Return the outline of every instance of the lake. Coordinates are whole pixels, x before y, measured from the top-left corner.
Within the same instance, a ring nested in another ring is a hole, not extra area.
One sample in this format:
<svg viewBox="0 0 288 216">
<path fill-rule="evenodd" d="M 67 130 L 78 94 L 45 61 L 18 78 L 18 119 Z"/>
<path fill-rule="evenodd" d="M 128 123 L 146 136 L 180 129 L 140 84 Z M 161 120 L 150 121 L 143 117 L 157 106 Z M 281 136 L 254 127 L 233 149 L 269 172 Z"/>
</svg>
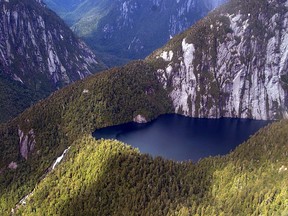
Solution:
<svg viewBox="0 0 288 216">
<path fill-rule="evenodd" d="M 222 155 L 226 154 L 235 149 L 240 144 L 247 140 L 252 135 L 260 129 L 270 123 L 272 121 L 267 121 L 243 119 L 222 118 L 220 119 L 203 119 L 186 117 L 175 114 L 160 115 L 157 119 L 145 124 L 138 124 L 133 122 L 115 126 L 99 129 L 94 132 L 93 135 L 96 139 L 116 139 L 139 149 L 141 153 L 147 153 L 153 156 L 162 156 L 163 158 L 181 161 L 191 160 L 195 162 L 202 158 L 210 156 Z"/>
</svg>

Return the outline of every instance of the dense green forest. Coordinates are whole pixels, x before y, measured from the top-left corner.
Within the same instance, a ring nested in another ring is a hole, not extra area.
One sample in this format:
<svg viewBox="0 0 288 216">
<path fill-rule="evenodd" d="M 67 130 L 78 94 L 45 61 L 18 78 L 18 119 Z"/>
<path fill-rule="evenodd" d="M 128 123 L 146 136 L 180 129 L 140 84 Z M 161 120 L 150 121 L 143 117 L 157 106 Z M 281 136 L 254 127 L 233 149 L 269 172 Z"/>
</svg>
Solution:
<svg viewBox="0 0 288 216">
<path fill-rule="evenodd" d="M 0 210 L 2 214 L 8 214 L 13 206 L 26 194 L 32 189 L 52 163 L 72 142 L 79 138 L 84 134 L 89 134 L 96 129 L 103 127 L 122 123 L 132 121 L 135 116 L 139 114 L 145 116 L 148 120 L 164 113 L 168 113 L 172 111 L 172 105 L 167 93 L 158 82 L 155 73 L 155 68 L 150 65 L 137 60 L 125 66 L 94 75 L 88 79 L 84 79 L 62 89 L 45 100 L 41 101 L 8 123 L 0 125 Z M 28 133 L 32 128 L 34 132 L 36 145 L 30 152 L 26 161 L 19 152 L 19 139 L 18 130 L 21 130 L 31 140 Z M 13 162 L 17 162 L 17 169 L 9 169 L 8 165 Z"/>
<path fill-rule="evenodd" d="M 36 93 L 31 89 L 30 89 L 18 81 L 13 80 L 4 75 L 0 69 L 0 93 L 1 91 L 0 98 L 0 123 L 5 122 L 15 117 L 19 114 L 24 110 L 45 96 L 47 96 L 44 92 L 40 92 Z"/>
<path fill-rule="evenodd" d="M 288 215 L 288 173 L 287 169 L 288 165 L 288 121 L 282 121 L 264 128 L 244 144 L 240 146 L 232 153 L 223 157 L 216 157 L 204 159 L 195 165 L 190 162 L 176 162 L 163 159 L 159 157 L 153 158 L 148 155 L 141 155 L 137 150 L 114 140 L 100 140 L 96 141 L 90 136 L 85 136 L 73 144 L 64 162 L 55 169 L 41 182 L 37 185 L 32 196 L 28 197 L 27 205 L 20 207 L 17 211 L 17 215 L 166 215 L 278 215 Z"/>
</svg>

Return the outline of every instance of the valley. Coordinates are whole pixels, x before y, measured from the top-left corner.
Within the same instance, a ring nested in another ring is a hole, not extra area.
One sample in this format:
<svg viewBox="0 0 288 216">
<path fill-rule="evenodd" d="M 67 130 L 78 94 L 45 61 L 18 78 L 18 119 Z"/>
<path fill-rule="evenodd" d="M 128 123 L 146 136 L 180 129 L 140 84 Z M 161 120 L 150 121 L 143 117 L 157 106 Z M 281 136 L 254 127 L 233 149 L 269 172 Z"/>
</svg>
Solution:
<svg viewBox="0 0 288 216">
<path fill-rule="evenodd" d="M 177 0 L 146 0 L 145 2 L 138 0 L 122 0 L 118 1 L 100 0 L 95 1 L 91 0 L 79 1 L 74 1 L 71 8 L 67 8 L 63 9 L 62 5 L 67 5 L 67 1 L 44 0 L 45 3 L 59 14 L 77 35 L 85 41 L 93 50 L 96 54 L 102 58 L 105 64 L 109 66 L 122 65 L 126 63 L 130 60 L 143 59 L 153 51 L 162 46 L 171 38 L 190 27 L 190 26 L 203 17 L 210 11 L 221 4 L 224 1 L 212 0 Z"/>
</svg>

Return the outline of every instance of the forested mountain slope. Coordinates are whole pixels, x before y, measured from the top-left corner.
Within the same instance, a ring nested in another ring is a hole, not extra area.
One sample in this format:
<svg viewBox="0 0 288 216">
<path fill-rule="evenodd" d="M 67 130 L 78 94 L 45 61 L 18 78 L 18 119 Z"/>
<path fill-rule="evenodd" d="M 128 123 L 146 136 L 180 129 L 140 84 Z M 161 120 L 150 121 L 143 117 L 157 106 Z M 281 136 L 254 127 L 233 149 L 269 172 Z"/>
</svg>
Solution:
<svg viewBox="0 0 288 216">
<path fill-rule="evenodd" d="M 118 124 L 130 121 L 139 114 L 145 116 L 148 120 L 154 118 L 160 114 L 167 113 L 172 111 L 172 104 L 166 92 L 157 80 L 155 69 L 152 65 L 140 61 L 133 62 L 123 67 L 113 69 L 94 75 L 63 88 L 56 92 L 46 99 L 41 101 L 21 114 L 16 118 L 6 124 L 0 125 L 0 206 L 1 214 L 6 215 L 24 195 L 29 193 L 35 185 L 49 169 L 56 158 L 69 146 L 76 140 L 86 134 L 90 134 L 97 128 Z"/>
<path fill-rule="evenodd" d="M 0 72 L 0 93 L 1 91 L 0 98 L 0 122 L 4 122 L 8 120 L 24 110 L 26 108 L 32 105 L 38 101 L 44 96 L 38 93 L 37 93 L 30 89 L 20 82 L 16 81 L 9 77 L 8 78 L 6 74 L 1 73 L 1 69 Z"/>
<path fill-rule="evenodd" d="M 36 187 L 31 196 L 26 200 L 27 204 L 20 207 L 16 215 L 130 215 L 212 215 L 288 215 L 288 184 L 287 180 L 288 174 L 287 168 L 288 164 L 288 121 L 283 121 L 264 128 L 232 153 L 224 157 L 207 158 L 196 164 L 187 162 L 181 163 L 165 160 L 159 157 L 153 158 L 147 155 L 141 155 L 137 150 L 116 141 L 104 140 L 96 141 L 89 136 L 75 142 L 69 150 L 64 162 L 60 165 L 40 183 Z"/>
</svg>

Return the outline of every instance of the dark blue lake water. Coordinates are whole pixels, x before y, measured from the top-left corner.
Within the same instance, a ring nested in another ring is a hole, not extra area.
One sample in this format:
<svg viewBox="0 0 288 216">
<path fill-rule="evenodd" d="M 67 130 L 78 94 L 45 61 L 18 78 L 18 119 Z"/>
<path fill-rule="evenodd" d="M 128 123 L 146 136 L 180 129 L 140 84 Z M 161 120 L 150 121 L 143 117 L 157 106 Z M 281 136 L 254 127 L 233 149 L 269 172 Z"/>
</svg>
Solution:
<svg viewBox="0 0 288 216">
<path fill-rule="evenodd" d="M 203 119 L 191 118 L 173 114 L 166 114 L 168 115 L 163 115 L 152 121 L 146 124 L 129 123 L 100 129 L 96 130 L 92 135 L 97 139 L 103 138 L 106 139 L 116 139 L 128 144 L 139 149 L 143 153 L 148 153 L 154 156 L 161 156 L 165 158 L 179 161 L 190 160 L 196 162 L 200 159 L 205 157 L 226 154 L 235 149 L 235 147 L 242 143 L 261 128 L 267 125 L 270 121 L 249 120 L 241 119 L 222 118 L 220 119 Z"/>
</svg>

